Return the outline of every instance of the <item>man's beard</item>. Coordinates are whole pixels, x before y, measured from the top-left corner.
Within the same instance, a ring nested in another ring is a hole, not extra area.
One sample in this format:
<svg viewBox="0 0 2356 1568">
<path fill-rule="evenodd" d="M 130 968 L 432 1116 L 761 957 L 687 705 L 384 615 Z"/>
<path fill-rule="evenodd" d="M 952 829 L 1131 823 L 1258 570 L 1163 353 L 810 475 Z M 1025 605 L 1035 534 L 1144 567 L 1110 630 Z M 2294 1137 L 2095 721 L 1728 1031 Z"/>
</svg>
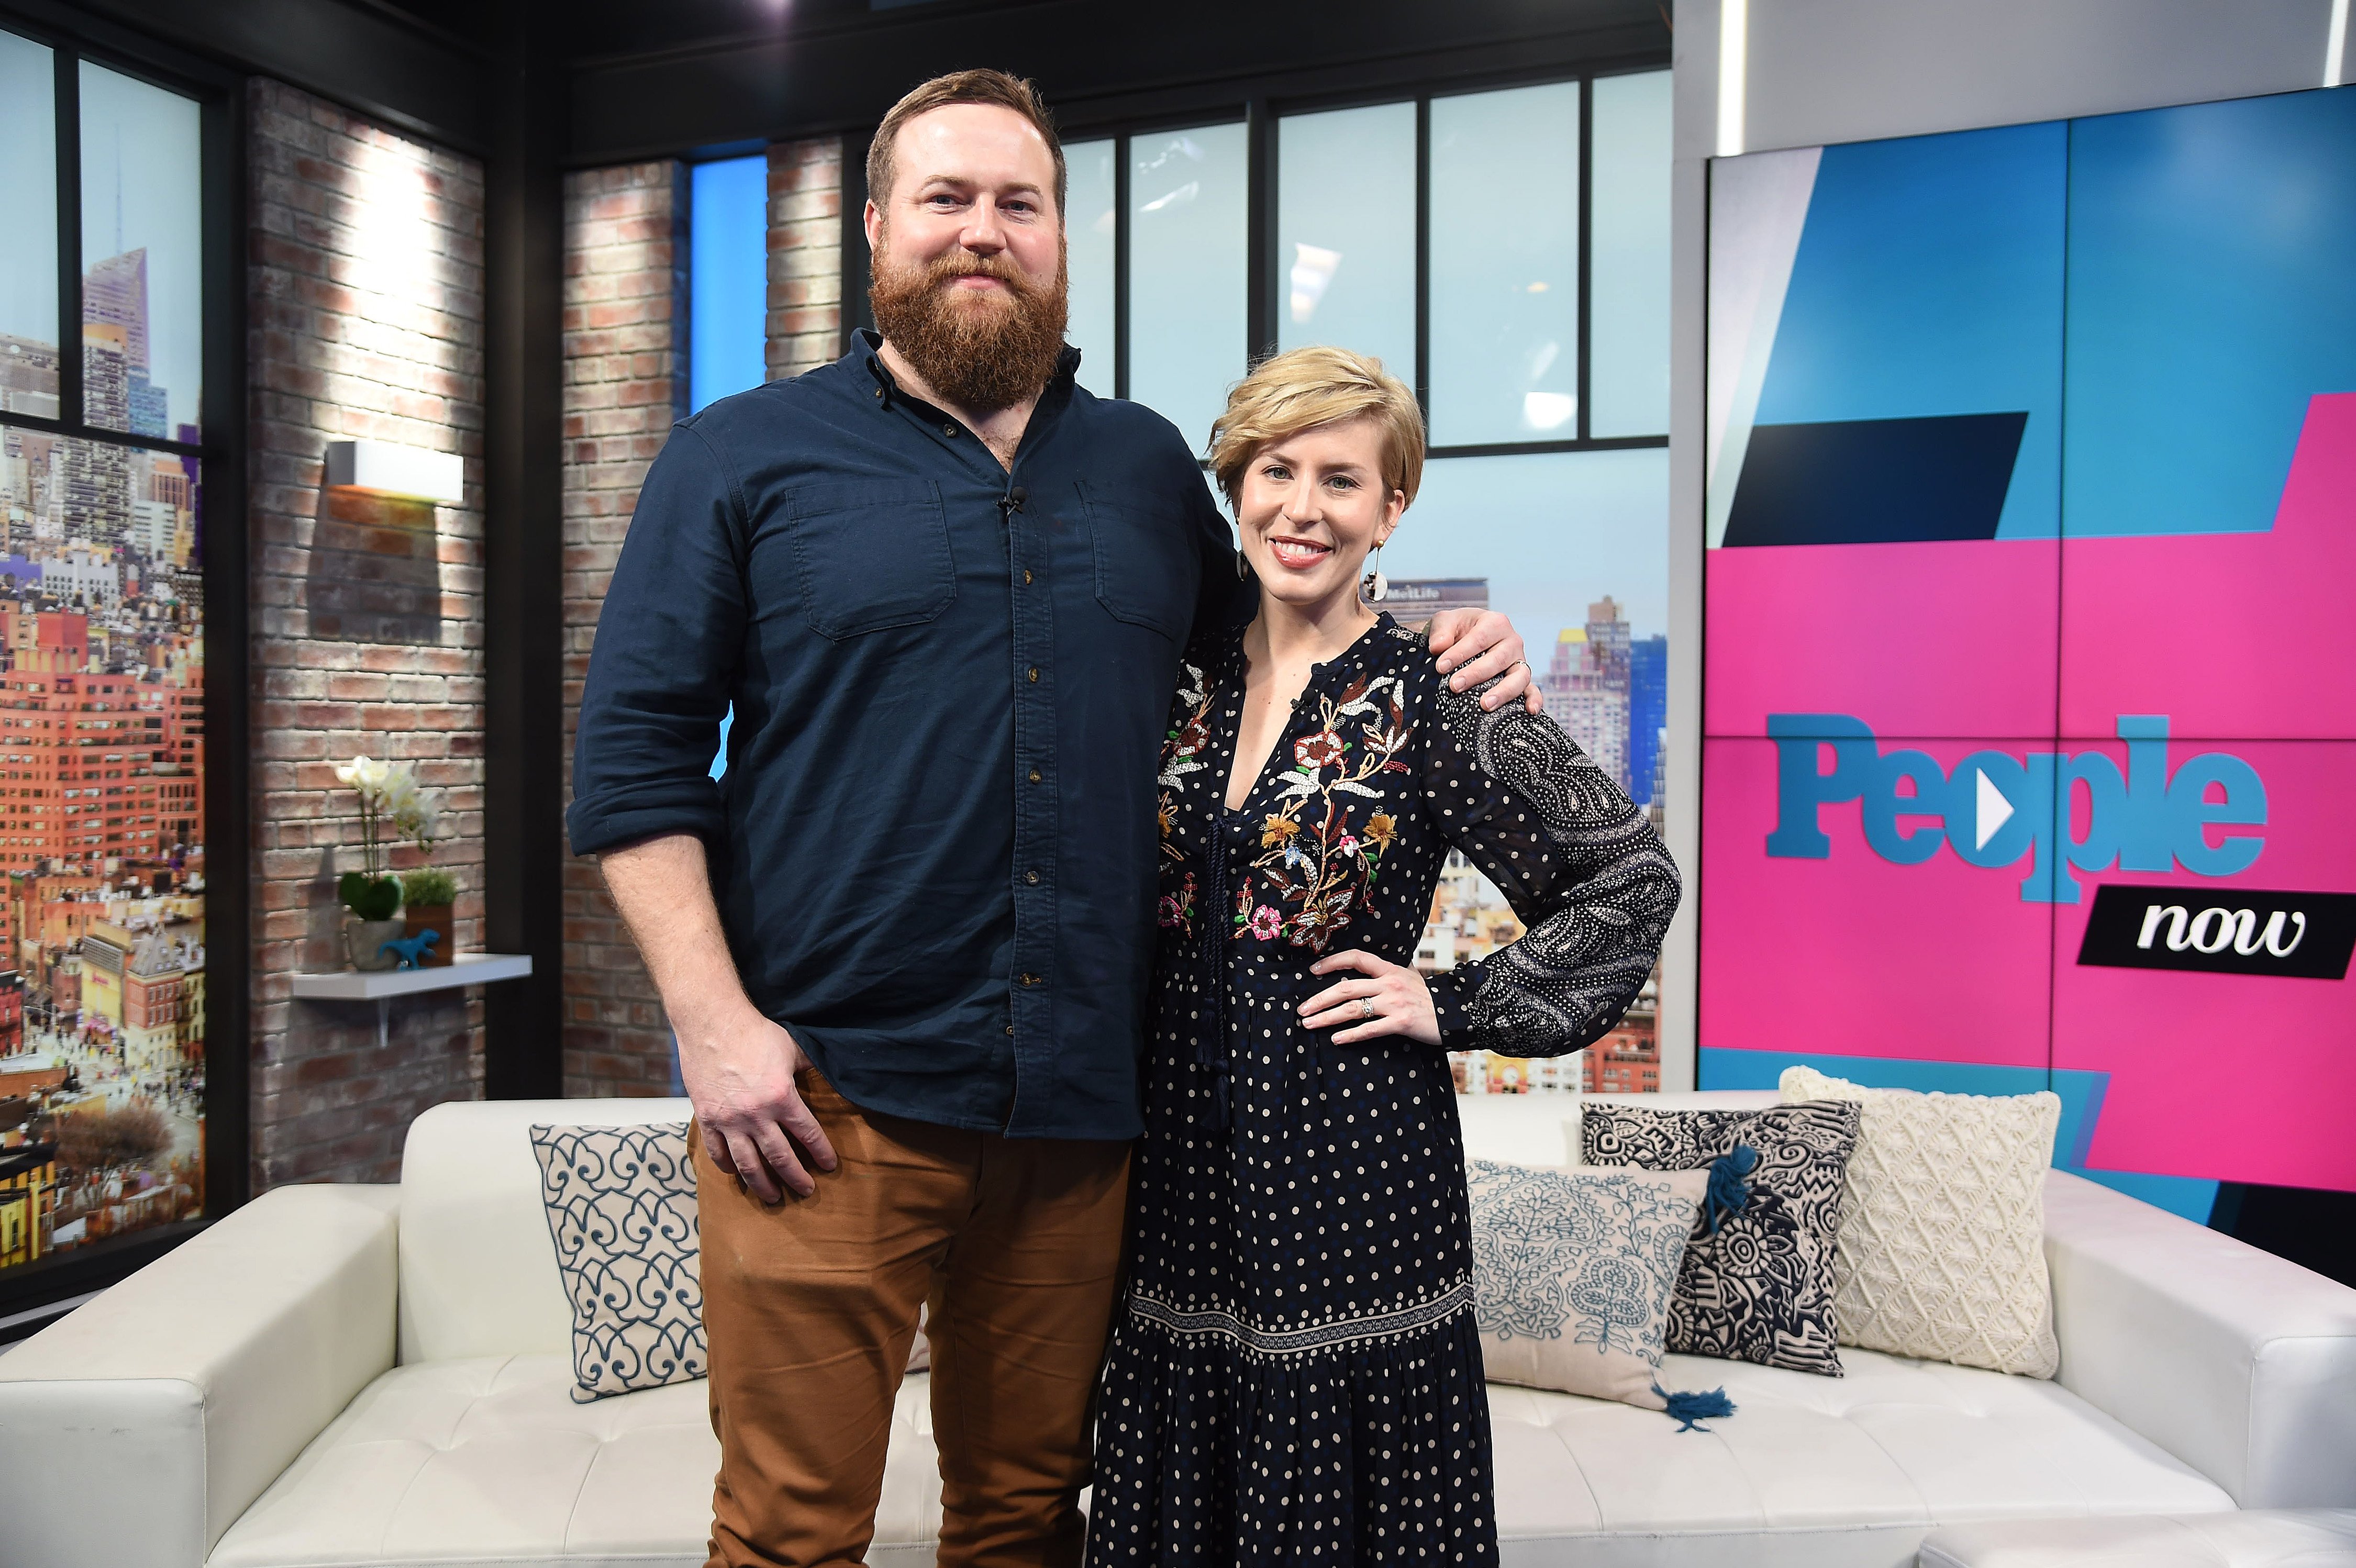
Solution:
<svg viewBox="0 0 2356 1568">
<path fill-rule="evenodd" d="M 876 328 L 939 396 L 962 410 L 992 411 L 1016 406 L 1041 392 L 1054 374 L 1063 349 L 1067 314 L 1067 280 L 1061 256 L 1053 286 L 1043 287 L 1002 254 L 987 257 L 957 249 L 927 263 L 902 267 L 890 262 L 888 245 L 873 257 L 870 299 Z M 1001 280 L 1008 292 L 958 290 L 953 280 L 976 274 Z"/>
</svg>

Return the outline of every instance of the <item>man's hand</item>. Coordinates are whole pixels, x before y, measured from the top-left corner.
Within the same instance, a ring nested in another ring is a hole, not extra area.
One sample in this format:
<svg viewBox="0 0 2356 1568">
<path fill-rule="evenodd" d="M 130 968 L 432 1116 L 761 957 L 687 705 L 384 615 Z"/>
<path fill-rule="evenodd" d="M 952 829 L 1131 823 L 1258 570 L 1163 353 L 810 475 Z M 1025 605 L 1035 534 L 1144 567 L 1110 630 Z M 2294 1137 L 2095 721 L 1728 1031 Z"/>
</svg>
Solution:
<svg viewBox="0 0 2356 1568">
<path fill-rule="evenodd" d="M 723 1171 L 735 1176 L 766 1205 L 781 1201 L 780 1187 L 806 1198 L 815 1190 L 802 1157 L 822 1171 L 834 1169 L 837 1160 L 823 1130 L 799 1093 L 794 1079 L 808 1060 L 787 1030 L 745 1005 L 722 1025 L 701 1029 L 694 1039 L 684 1027 L 679 1033 L 681 1072 L 712 1160 Z"/>
<path fill-rule="evenodd" d="M 830 1172 L 838 1163 L 830 1143 L 795 1086 L 795 1075 L 808 1061 L 788 1032 L 761 1014 L 747 997 L 731 958 L 711 889 L 703 844 L 691 834 L 672 833 L 651 838 L 600 856 L 604 877 L 659 991 L 678 1038 L 682 1078 L 693 1102 L 708 1152 L 718 1168 L 734 1175 L 765 1204 L 781 1201 L 781 1187 L 808 1197 L 816 1187 L 804 1164 Z"/>
<path fill-rule="evenodd" d="M 1455 609 L 1440 612 L 1430 622 L 1429 641 L 1440 674 L 1450 675 L 1450 689 L 1462 693 L 1499 676 L 1498 684 L 1479 699 L 1484 710 L 1494 711 L 1518 696 L 1533 715 L 1544 710 L 1543 695 L 1535 685 L 1521 639 L 1501 612 Z"/>
</svg>

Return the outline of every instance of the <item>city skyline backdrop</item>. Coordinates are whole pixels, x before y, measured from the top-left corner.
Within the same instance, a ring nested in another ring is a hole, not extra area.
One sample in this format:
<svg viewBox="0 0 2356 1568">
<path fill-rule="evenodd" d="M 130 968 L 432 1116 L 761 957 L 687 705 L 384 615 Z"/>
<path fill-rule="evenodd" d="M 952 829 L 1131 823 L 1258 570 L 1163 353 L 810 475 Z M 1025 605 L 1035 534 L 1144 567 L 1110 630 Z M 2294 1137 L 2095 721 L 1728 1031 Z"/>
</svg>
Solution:
<svg viewBox="0 0 2356 1568">
<path fill-rule="evenodd" d="M 195 456 L 10 424 L 0 426 L 0 1269 L 196 1213 L 203 1204 L 206 961 L 201 464 Z M 197 104 L 82 63 L 83 269 L 78 331 L 83 423 L 92 429 L 197 443 L 202 348 Z M 50 215 L 46 255 L 19 243 L 0 256 L 0 413 L 72 421 L 60 401 L 53 182 L 33 181 L 33 216 Z M 0 88 L 25 76 L 26 42 L 0 34 Z M 24 195 L 19 159 L 9 188 Z"/>
</svg>

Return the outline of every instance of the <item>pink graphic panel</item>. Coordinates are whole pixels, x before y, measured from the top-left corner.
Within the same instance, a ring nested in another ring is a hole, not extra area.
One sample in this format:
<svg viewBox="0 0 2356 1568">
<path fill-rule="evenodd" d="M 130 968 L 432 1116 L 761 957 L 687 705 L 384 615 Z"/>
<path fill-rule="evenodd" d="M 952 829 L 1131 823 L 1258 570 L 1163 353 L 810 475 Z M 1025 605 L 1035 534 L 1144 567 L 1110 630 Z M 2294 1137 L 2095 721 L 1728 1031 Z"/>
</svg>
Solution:
<svg viewBox="0 0 2356 1568">
<path fill-rule="evenodd" d="M 2054 1067 L 2110 1075 L 2087 1159 L 2095 1168 L 2356 1191 L 2356 1040 L 2349 980 L 2103 967 L 2078 962 L 2093 901 L 2054 908 Z M 2247 763 L 2264 782 L 2266 804 L 2262 849 L 2247 869 L 2222 877 L 2107 871 L 2101 883 L 2165 889 L 2153 902 L 2185 908 L 2193 918 L 2211 907 L 2233 912 L 2240 889 L 2302 894 L 2356 893 L 2356 836 L 2346 828 L 2347 803 L 2356 799 L 2356 743 L 2172 739 L 2169 758 L 2177 768 L 2201 753 L 2224 752 Z M 2103 751 L 2125 768 L 2125 746 L 2081 742 L 2072 751 Z M 2155 943 L 2165 943 L 2166 923 L 2155 929 Z"/>
<path fill-rule="evenodd" d="M 1708 552 L 1706 726 L 1710 736 L 1764 736 L 1769 713 L 1821 712 L 1865 715 L 1886 736 L 1971 736 L 2051 735 L 2055 718 L 2060 543 L 2052 539 L 1724 548 Z"/>
<path fill-rule="evenodd" d="M 2356 392 L 2313 397 L 2271 532 L 2070 539 L 2062 545 L 2062 723 L 2067 736 L 2108 736 L 2118 714 L 2169 714 L 2178 735 L 2356 739 Z"/>
<path fill-rule="evenodd" d="M 1832 845 L 1826 859 L 1771 858 L 1765 842 L 1777 822 L 1777 746 L 1765 739 L 1709 738 L 1704 742 L 1702 882 L 1708 894 L 1701 922 L 1700 1047 L 1713 1048 L 1895 1058 L 2045 1069 L 2047 1065 L 2051 907 L 2021 901 L 2019 885 L 2029 865 L 1990 870 L 1965 865 L 1945 846 L 1922 865 L 1901 865 L 1873 854 L 1861 840 L 1858 802 L 1825 806 L 1818 819 Z M 1967 754 L 1989 748 L 2019 754 L 2043 743 L 2014 740 L 1912 742 L 1949 771 Z M 1927 818 L 1900 822 L 1912 832 L 1937 823 Z"/>
</svg>

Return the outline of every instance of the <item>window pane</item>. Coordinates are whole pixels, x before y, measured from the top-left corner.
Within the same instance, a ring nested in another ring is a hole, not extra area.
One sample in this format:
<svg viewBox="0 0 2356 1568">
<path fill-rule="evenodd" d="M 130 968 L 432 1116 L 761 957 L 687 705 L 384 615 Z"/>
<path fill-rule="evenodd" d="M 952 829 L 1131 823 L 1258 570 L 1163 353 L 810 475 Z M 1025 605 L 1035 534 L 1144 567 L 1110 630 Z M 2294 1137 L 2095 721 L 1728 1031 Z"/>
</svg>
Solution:
<svg viewBox="0 0 2356 1568">
<path fill-rule="evenodd" d="M 1414 385 L 1415 110 L 1412 102 L 1280 118 L 1279 124 L 1278 259 L 1286 271 L 1278 345 L 1330 344 L 1376 356 L 1396 377 Z"/>
<path fill-rule="evenodd" d="M 1115 395 L 1116 141 L 1108 139 L 1070 145 L 1066 149 L 1068 177 L 1066 220 L 1070 312 L 1066 339 L 1083 353 L 1077 380 L 1099 397 Z"/>
<path fill-rule="evenodd" d="M 1245 125 L 1237 123 L 1132 138 L 1130 145 L 1130 394 L 1173 421 L 1194 451 L 1204 451 L 1227 390 L 1246 371 L 1248 323 L 1247 143 Z"/>
<path fill-rule="evenodd" d="M 51 50 L 12 34 L 0 31 L 0 214 L 5 214 L 7 242 L 0 250 L 0 411 L 58 417 L 58 293 L 53 66 Z"/>
<path fill-rule="evenodd" d="M 1592 293 L 1590 383 L 1590 435 L 1666 435 L 1669 417 L 1671 74 L 1665 70 L 1599 80 L 1592 84 L 1590 285 Z"/>
<path fill-rule="evenodd" d="M 1383 553 L 1394 616 L 1412 623 L 1451 606 L 1491 607 L 1506 612 L 1525 638 L 1548 711 L 1582 748 L 1662 820 L 1655 790 L 1665 693 L 1668 467 L 1665 449 L 1442 457 L 1427 465 L 1421 492 Z M 1655 1002 L 1650 985 L 1622 1023 L 1592 1049 L 1558 1063 L 1525 1062 L 1472 1052 L 1451 1057 L 1460 1090 L 1644 1092 L 1660 1088 Z M 1451 855 L 1438 885 L 1414 962 L 1429 973 L 1482 959 L 1524 933 L 1505 897 L 1462 856 Z"/>
<path fill-rule="evenodd" d="M 1433 100 L 1430 113 L 1430 419 L 1433 443 L 1440 446 L 1569 438 L 1577 435 L 1579 83 L 1573 82 Z"/>
<path fill-rule="evenodd" d="M 1665 448 L 1441 458 L 1428 464 L 1419 493 L 1383 554 L 1401 619 L 1424 619 L 1432 608 L 1474 602 L 1505 611 L 1529 646 L 1529 657 L 1557 720 L 1642 803 L 1649 801 L 1665 695 L 1665 642 L 1644 652 L 1647 640 L 1665 633 L 1668 604 L 1668 459 Z"/>
<path fill-rule="evenodd" d="M 691 170 L 690 270 L 691 352 L 689 369 L 691 406 L 698 411 L 717 399 L 760 385 L 766 378 L 767 266 L 768 263 L 767 163 L 766 154 L 696 165 Z"/>
<path fill-rule="evenodd" d="M 0 429 L 0 514 L 6 516 L 6 554 L 0 561 L 0 628 L 16 654 L 0 684 L 13 724 L 0 729 L 0 887 L 13 911 L 8 972 L 0 974 L 0 1056 L 16 1058 L 28 1118 L 15 1153 L 52 1159 L 14 1216 L 16 1247 L 0 1248 L 0 1266 L 193 1216 L 201 1208 L 205 953 L 201 596 L 198 588 L 198 478 L 195 459 L 12 428 Z"/>
<path fill-rule="evenodd" d="M 195 440 L 200 419 L 202 321 L 200 117 L 196 102 L 84 61 L 80 68 L 82 209 L 84 417 L 93 425 L 144 435 Z"/>
</svg>

